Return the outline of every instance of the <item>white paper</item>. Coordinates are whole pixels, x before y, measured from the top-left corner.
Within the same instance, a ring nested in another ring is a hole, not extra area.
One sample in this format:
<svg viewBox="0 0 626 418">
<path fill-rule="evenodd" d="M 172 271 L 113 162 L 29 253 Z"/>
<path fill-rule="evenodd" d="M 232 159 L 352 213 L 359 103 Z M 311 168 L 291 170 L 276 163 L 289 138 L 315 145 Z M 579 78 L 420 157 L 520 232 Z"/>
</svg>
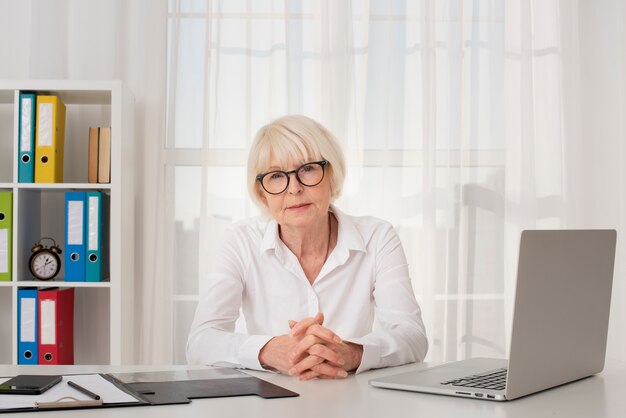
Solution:
<svg viewBox="0 0 626 418">
<path fill-rule="evenodd" d="M 66 245 L 83 245 L 83 201 L 71 200 L 69 202 L 68 200 L 67 239 Z"/>
<path fill-rule="evenodd" d="M 31 152 L 31 129 L 32 107 L 32 98 L 28 97 L 23 97 L 21 104 L 21 133 L 20 148 L 20 152 Z"/>
<path fill-rule="evenodd" d="M 8 229 L 0 229 L 0 273 L 8 273 L 9 269 L 8 268 L 9 263 L 8 262 L 9 255 L 8 252 L 9 245 L 8 240 Z"/>
<path fill-rule="evenodd" d="M 72 397 L 82 401 L 94 400 L 66 383 L 70 380 L 88 390 L 100 396 L 104 404 L 115 403 L 140 403 L 137 399 L 125 392 L 103 377 L 97 374 L 90 374 L 88 375 L 73 375 L 63 376 L 63 380 L 47 391 L 40 395 L 20 395 L 0 394 L 0 409 L 20 408 L 35 407 L 36 402 L 54 402 L 64 397 Z M 4 382 L 10 378 L 0 378 L 0 382 Z"/>
<path fill-rule="evenodd" d="M 37 124 L 38 134 L 37 142 L 39 146 L 52 146 L 52 103 L 40 103 L 38 110 Z"/>
<path fill-rule="evenodd" d="M 35 342 L 35 333 L 36 329 L 35 324 L 36 298 L 21 298 L 20 327 L 20 332 L 21 342 Z"/>
<path fill-rule="evenodd" d="M 88 251 L 95 251 L 99 249 L 98 246 L 98 222 L 100 214 L 99 213 L 99 206 L 98 204 L 99 200 L 99 196 L 90 196 L 88 199 Z"/>
<path fill-rule="evenodd" d="M 41 333 L 41 339 L 40 344 L 56 344 L 56 332 L 55 326 L 56 322 L 55 313 L 55 307 L 56 301 L 52 300 L 42 300 L 40 305 L 41 311 L 41 319 L 40 323 Z"/>
</svg>

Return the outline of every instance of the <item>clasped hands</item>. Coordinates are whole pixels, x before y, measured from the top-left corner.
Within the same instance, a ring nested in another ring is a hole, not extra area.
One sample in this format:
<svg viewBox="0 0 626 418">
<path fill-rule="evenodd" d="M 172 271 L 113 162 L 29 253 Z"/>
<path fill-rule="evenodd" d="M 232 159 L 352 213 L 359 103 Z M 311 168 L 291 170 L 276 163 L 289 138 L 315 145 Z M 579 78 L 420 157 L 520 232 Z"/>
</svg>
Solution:
<svg viewBox="0 0 626 418">
<path fill-rule="evenodd" d="M 259 360 L 262 365 L 294 376 L 298 376 L 300 380 L 309 380 L 314 378 L 333 379 L 346 377 L 348 372 L 356 369 L 360 364 L 363 350 L 361 345 L 345 342 L 331 330 L 323 326 L 324 317 L 322 313 L 318 313 L 315 317 L 306 318 L 298 322 L 290 320 L 289 325 L 292 333 L 274 337 L 262 348 L 259 354 Z"/>
</svg>

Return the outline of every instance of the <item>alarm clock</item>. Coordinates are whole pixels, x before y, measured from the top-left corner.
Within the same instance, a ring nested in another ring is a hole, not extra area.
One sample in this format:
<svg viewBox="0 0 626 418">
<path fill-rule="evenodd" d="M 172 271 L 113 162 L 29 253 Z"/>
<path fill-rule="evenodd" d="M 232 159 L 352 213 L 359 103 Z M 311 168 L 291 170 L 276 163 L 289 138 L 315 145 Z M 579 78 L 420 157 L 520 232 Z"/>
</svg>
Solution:
<svg viewBox="0 0 626 418">
<path fill-rule="evenodd" d="M 61 260 L 59 256 L 62 252 L 62 251 L 56 244 L 55 240 L 49 237 L 42 237 L 31 249 L 32 253 L 29 262 L 29 268 L 31 273 L 36 279 L 43 280 L 52 280 L 59 272 L 61 268 Z M 46 239 L 51 240 L 53 244 L 49 247 L 46 246 L 40 243 Z"/>
</svg>

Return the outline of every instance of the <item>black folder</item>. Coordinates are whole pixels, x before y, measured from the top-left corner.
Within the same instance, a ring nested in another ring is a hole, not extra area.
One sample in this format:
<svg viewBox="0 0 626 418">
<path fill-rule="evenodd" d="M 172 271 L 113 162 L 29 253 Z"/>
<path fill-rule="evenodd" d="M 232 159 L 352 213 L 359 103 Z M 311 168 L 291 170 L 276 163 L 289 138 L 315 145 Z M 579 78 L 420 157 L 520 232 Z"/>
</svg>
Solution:
<svg viewBox="0 0 626 418">
<path fill-rule="evenodd" d="M 250 375 L 236 369 L 221 368 L 188 370 L 163 372 L 148 372 L 121 374 L 113 375 L 139 394 L 152 405 L 190 403 L 191 399 L 256 395 L 268 399 L 300 396 L 299 394 Z"/>
</svg>

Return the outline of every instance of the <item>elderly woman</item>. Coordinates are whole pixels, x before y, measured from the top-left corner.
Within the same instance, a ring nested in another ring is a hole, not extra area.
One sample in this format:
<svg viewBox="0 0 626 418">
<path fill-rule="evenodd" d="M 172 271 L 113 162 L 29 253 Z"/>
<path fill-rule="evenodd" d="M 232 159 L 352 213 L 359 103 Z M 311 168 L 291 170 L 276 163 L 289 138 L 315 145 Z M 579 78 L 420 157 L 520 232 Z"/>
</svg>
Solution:
<svg viewBox="0 0 626 418">
<path fill-rule="evenodd" d="M 407 263 L 400 240 L 390 223 L 371 217 L 356 217 L 345 214 L 332 204 L 341 194 L 345 172 L 345 163 L 340 147 L 330 132 L 318 123 L 304 116 L 284 116 L 261 128 L 255 138 L 248 158 L 248 186 L 251 197 L 262 209 L 264 216 L 236 223 L 228 229 L 211 264 L 207 290 L 199 302 L 188 340 L 187 355 L 189 364 L 205 364 L 277 371 L 297 376 L 301 379 L 346 377 L 348 373 L 424 360 L 428 345 L 419 307 L 412 291 Z M 233 332 L 241 308 L 245 317 L 248 334 Z M 378 326 L 373 330 L 374 318 Z"/>
</svg>

